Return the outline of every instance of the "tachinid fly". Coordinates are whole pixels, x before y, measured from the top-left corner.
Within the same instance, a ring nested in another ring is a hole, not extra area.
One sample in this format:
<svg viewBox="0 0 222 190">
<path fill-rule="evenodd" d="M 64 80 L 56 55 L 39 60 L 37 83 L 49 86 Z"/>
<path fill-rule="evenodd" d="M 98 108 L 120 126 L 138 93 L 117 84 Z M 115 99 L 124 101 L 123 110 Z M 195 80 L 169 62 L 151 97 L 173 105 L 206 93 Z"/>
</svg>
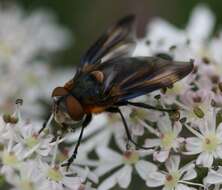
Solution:
<svg viewBox="0 0 222 190">
<path fill-rule="evenodd" d="M 64 166 L 68 168 L 75 158 L 83 135 L 84 128 L 90 123 L 93 114 L 97 114 L 103 112 L 107 112 L 118 113 L 122 119 L 129 142 L 130 141 L 138 147 L 146 149 L 146 147 L 141 147 L 132 139 L 128 129 L 127 123 L 119 107 L 128 105 L 148 109 L 155 109 L 161 111 L 168 111 L 170 110 L 159 109 L 140 102 L 134 102 L 128 101 L 134 98 L 151 92 L 161 88 L 165 88 L 170 86 L 177 81 L 183 78 L 191 72 L 193 68 L 193 62 L 182 62 L 161 58 L 160 56 L 154 57 L 130 57 L 136 45 L 136 42 L 133 31 L 133 24 L 136 16 L 131 15 L 122 19 L 104 33 L 89 49 L 82 58 L 80 64 L 74 77 L 70 80 L 62 87 L 55 88 L 52 93 L 53 103 L 53 115 L 56 121 L 63 126 L 70 126 L 76 122 L 82 121 L 82 126 L 78 141 L 72 156 Z"/>
</svg>

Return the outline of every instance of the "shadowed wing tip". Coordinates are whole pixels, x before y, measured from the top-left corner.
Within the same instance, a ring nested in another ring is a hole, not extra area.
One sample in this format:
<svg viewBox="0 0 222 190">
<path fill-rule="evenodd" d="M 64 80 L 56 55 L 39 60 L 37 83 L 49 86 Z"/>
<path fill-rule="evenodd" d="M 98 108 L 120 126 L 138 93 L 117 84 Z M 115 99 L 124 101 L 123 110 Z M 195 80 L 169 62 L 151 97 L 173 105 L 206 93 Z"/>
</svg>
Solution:
<svg viewBox="0 0 222 190">
<path fill-rule="evenodd" d="M 176 82 L 182 79 L 192 72 L 194 65 L 194 60 L 186 61 L 173 61 L 160 58 L 152 57 L 135 57 L 131 58 L 126 58 L 118 61 L 119 74 L 115 78 L 115 87 L 113 91 L 112 90 L 112 95 L 118 97 L 119 101 L 131 99 L 151 92 L 162 88 L 166 88 L 172 85 Z M 129 73 L 126 75 L 123 73 Z"/>
<path fill-rule="evenodd" d="M 136 15 L 134 14 L 130 14 L 124 17 L 120 20 L 119 20 L 118 24 L 121 25 L 123 25 L 127 23 L 134 22 L 136 17 Z"/>
<path fill-rule="evenodd" d="M 190 66 L 193 70 L 194 67 L 194 64 L 195 60 L 194 59 L 190 59 Z"/>
<path fill-rule="evenodd" d="M 190 61 L 188 62 L 189 63 L 184 66 L 186 67 L 185 70 L 187 70 L 183 72 L 185 72 L 185 75 L 187 75 L 193 71 L 194 67 L 194 62 L 195 60 L 194 59 L 190 59 Z"/>
</svg>

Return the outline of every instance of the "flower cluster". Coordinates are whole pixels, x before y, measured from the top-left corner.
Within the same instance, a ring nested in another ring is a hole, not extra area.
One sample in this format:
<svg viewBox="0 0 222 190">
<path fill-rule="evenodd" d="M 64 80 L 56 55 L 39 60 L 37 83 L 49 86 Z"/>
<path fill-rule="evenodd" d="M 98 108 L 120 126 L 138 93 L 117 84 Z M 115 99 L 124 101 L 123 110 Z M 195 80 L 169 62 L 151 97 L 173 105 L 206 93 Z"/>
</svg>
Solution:
<svg viewBox="0 0 222 190">
<path fill-rule="evenodd" d="M 1 26 L 0 31 L 0 84 L 1 88 L 0 107 L 0 111 L 12 111 L 14 100 L 18 97 L 27 99 L 23 110 L 28 118 L 31 115 L 36 115 L 42 107 L 38 105 L 37 100 L 46 93 L 49 97 L 48 91 L 45 90 L 45 85 L 50 79 L 51 68 L 48 63 L 51 54 L 60 50 L 62 50 L 69 45 L 70 39 L 70 35 L 68 31 L 56 23 L 56 19 L 53 14 L 46 10 L 36 10 L 31 13 L 27 13 L 20 7 L 16 5 L 4 3 L 4 6 L 0 3 L 0 22 Z M 40 109 L 33 109 L 34 106 Z"/>
<path fill-rule="evenodd" d="M 16 190 L 43 190 L 47 189 L 58 190 L 89 190 L 93 189 L 106 190 L 118 188 L 125 189 L 153 189 L 176 190 L 215 189 L 222 189 L 222 106 L 222 54 L 220 50 L 222 45 L 222 32 L 213 33 L 215 21 L 213 13 L 204 5 L 199 5 L 193 11 L 185 29 L 178 29 L 162 19 L 153 19 L 147 29 L 147 36 L 139 41 L 133 56 L 159 56 L 165 59 L 185 61 L 194 60 L 195 67 L 191 74 L 171 87 L 137 98 L 139 101 L 166 109 L 178 108 L 180 114 L 173 112 L 165 113 L 165 112 L 125 107 L 121 108 L 128 123 L 133 140 L 137 142 L 148 149 L 138 149 L 128 141 L 123 125 L 117 114 L 104 114 L 96 115 L 84 132 L 84 136 L 75 161 L 68 171 L 61 166 L 70 156 L 77 141 L 81 129 L 77 127 L 74 133 L 57 133 L 53 135 L 46 129 L 41 134 L 37 133 L 41 127 L 41 123 L 27 121 L 21 117 L 19 104 L 17 104 L 15 113 L 11 115 L 4 115 L 0 121 L 0 143 L 3 147 L 0 151 L 1 167 L 1 173 L 10 188 Z M 46 127 L 55 128 L 51 116 Z M 39 19 L 39 23 L 44 22 Z M 25 64 L 26 60 L 20 64 Z M 53 47 L 57 47 L 54 43 Z"/>
<path fill-rule="evenodd" d="M 1 173 L 8 184 L 12 186 L 14 190 L 42 190 L 49 189 L 62 190 L 85 189 L 90 188 L 91 183 L 90 182 L 83 184 L 88 179 L 95 183 L 98 182 L 98 178 L 94 173 L 90 171 L 86 164 L 80 162 L 74 166 L 68 171 L 64 168 L 60 166 L 60 162 L 67 158 L 67 155 L 65 151 L 60 151 L 58 146 L 65 140 L 62 138 L 55 138 L 49 133 L 39 133 L 40 127 L 40 123 L 31 123 L 22 119 L 20 111 L 21 103 L 17 103 L 15 114 L 9 115 L 3 115 L 0 121 L 0 129 L 1 133 L 0 137 L 3 148 L 1 151 L 1 162 L 2 160 Z M 91 166 L 95 165 L 92 161 Z"/>
</svg>

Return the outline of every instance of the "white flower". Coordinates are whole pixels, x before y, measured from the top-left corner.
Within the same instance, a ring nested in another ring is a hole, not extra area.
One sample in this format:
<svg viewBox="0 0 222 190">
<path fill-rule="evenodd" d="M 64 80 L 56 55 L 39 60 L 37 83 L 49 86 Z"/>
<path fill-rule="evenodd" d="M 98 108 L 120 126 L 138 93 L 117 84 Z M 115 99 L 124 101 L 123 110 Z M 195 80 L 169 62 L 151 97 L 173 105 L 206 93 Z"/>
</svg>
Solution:
<svg viewBox="0 0 222 190">
<path fill-rule="evenodd" d="M 196 164 L 201 165 L 205 167 L 211 167 L 213 163 L 214 159 L 221 158 L 222 158 L 222 124 L 219 124 L 219 126 L 216 126 L 216 114 L 214 110 L 212 110 L 209 115 L 209 116 L 199 121 L 196 126 L 198 127 L 199 131 L 196 130 L 198 129 L 194 129 L 191 127 L 186 127 L 197 137 L 188 137 L 186 140 L 186 146 L 187 152 L 184 152 L 189 155 L 195 154 L 199 154 L 196 161 Z"/>
<path fill-rule="evenodd" d="M 144 176 L 144 168 L 146 167 L 151 171 L 156 169 L 156 166 L 150 162 L 149 162 L 142 158 L 152 153 L 152 151 L 147 151 L 138 150 L 140 151 L 132 150 L 126 151 L 121 154 L 107 147 L 102 146 L 104 147 L 98 147 L 97 149 L 97 153 L 100 159 L 99 165 L 98 166 L 95 171 L 99 176 L 102 176 L 107 173 L 116 168 L 115 172 L 113 173 L 108 177 L 99 185 L 98 190 L 106 190 L 110 189 L 116 185 L 117 184 L 122 188 L 127 188 L 130 184 L 134 167 L 138 174 L 142 177 Z"/>
<path fill-rule="evenodd" d="M 158 128 L 158 130 L 156 130 L 151 127 L 144 122 L 144 126 L 152 133 L 158 137 L 159 138 L 148 138 L 146 141 L 144 146 L 152 148 L 156 148 L 159 147 L 160 149 L 159 151 L 155 151 L 154 155 L 154 159 L 159 160 L 157 161 L 164 162 L 169 157 L 170 151 L 174 150 L 176 153 L 180 147 L 181 143 L 185 140 L 183 139 L 185 138 L 179 137 L 179 135 L 182 129 L 181 123 L 179 122 L 175 122 L 172 127 L 172 124 L 168 116 L 164 116 L 166 117 L 161 117 L 157 124 Z"/>
<path fill-rule="evenodd" d="M 204 183 L 207 184 L 222 184 L 222 168 L 220 165 L 219 168 L 217 170 L 209 169 L 209 171 L 207 175 L 204 179 Z"/>
<path fill-rule="evenodd" d="M 49 67 L 46 63 L 49 54 L 65 48 L 71 41 L 69 32 L 56 23 L 56 20 L 53 14 L 48 11 L 40 10 L 36 10 L 29 14 L 25 12 L 22 8 L 17 5 L 10 4 L 10 6 L 0 6 L 0 22 L 1 26 L 0 31 L 0 83 L 1 89 L 0 106 L 0 110 L 7 112 L 11 111 L 13 108 L 14 99 L 21 97 L 25 97 L 26 103 L 24 107 L 26 115 L 38 114 L 41 113 L 39 104 L 34 104 L 41 95 L 40 90 L 41 86 L 47 82 L 44 79 L 46 79 L 50 72 Z"/>
<path fill-rule="evenodd" d="M 222 31 L 220 31 L 218 35 L 219 36 L 214 37 L 211 41 L 209 45 L 211 47 L 209 48 L 210 52 L 211 56 L 212 54 L 211 59 L 213 59 L 214 62 L 218 64 L 219 65 L 217 65 L 220 70 L 218 73 L 221 74 L 221 70 L 222 70 L 221 66 L 221 62 L 222 56 L 221 52 L 219 51 L 221 47 L 222 37 Z"/>
<path fill-rule="evenodd" d="M 0 16 L 0 22 L 2 26 L 0 30 L 0 56 L 1 64 L 6 63 L 13 64 L 17 69 L 22 64 L 26 64 L 30 61 L 36 56 L 62 49 L 69 43 L 70 37 L 68 31 L 60 27 L 55 21 L 54 15 L 48 11 L 41 10 L 37 10 L 28 15 L 22 8 L 17 5 L 12 5 L 5 7 L 1 7 Z"/>
<path fill-rule="evenodd" d="M 9 179 L 8 177 L 7 182 L 14 186 L 12 189 L 15 190 L 21 190 L 19 189 L 26 190 L 38 190 L 39 185 L 42 181 L 42 175 L 43 174 L 39 173 L 38 166 L 38 162 L 33 160 L 29 161 L 23 162 L 17 172 L 16 171 L 14 176 L 13 174 Z"/>
<path fill-rule="evenodd" d="M 92 187 L 92 183 L 88 182 L 85 184 L 83 184 L 81 185 L 79 190 L 95 190 L 97 189 Z"/>
<path fill-rule="evenodd" d="M 55 164 L 58 151 L 58 145 L 59 141 L 57 138 L 52 158 L 50 164 L 40 159 L 39 162 L 39 173 L 43 176 L 42 181 L 39 187 L 39 190 L 51 189 L 54 190 L 63 190 L 64 188 L 68 190 L 75 189 L 73 190 L 78 190 L 81 184 L 81 180 L 79 177 L 75 177 L 74 173 L 71 173 L 66 170 L 66 168 L 60 166 L 60 165 Z"/>
<path fill-rule="evenodd" d="M 28 152 L 33 149 L 33 153 L 35 153 L 35 152 L 39 155 L 43 156 L 47 156 L 51 150 L 52 146 L 50 144 L 51 140 L 52 142 L 53 136 L 51 135 L 44 135 L 44 133 L 38 134 L 39 129 L 38 126 L 35 125 L 31 123 L 27 124 L 25 124 L 20 127 L 20 138 L 18 142 L 15 146 L 15 150 L 19 156 L 23 156 Z"/>
<path fill-rule="evenodd" d="M 159 18 L 154 19 L 149 23 L 148 28 L 146 39 L 138 42 L 138 45 L 133 55 L 153 55 L 161 52 L 170 54 L 175 56 L 175 59 L 183 60 L 187 61 L 191 58 L 197 57 L 197 54 L 203 53 L 202 49 L 205 48 L 204 45 L 205 42 L 209 37 L 212 32 L 214 26 L 215 20 L 213 13 L 204 5 L 198 5 L 193 11 L 190 17 L 190 19 L 185 29 L 186 30 L 182 30 L 177 28 L 171 24 L 166 21 Z M 201 25 L 203 27 L 198 27 Z"/>
<path fill-rule="evenodd" d="M 15 170 L 19 168 L 22 162 L 22 159 L 17 156 L 16 153 L 13 148 L 13 140 L 11 139 L 8 143 L 8 144 L 4 146 L 4 150 L 0 153 L 2 165 L 0 169 L 1 174 L 2 174 L 8 179 L 10 179 L 14 174 L 15 176 Z"/>
<path fill-rule="evenodd" d="M 59 155 L 58 148 L 59 143 L 63 142 L 64 138 L 58 139 L 54 142 L 52 142 L 52 135 L 48 135 L 43 132 L 39 135 L 38 132 L 41 126 L 39 122 L 35 123 L 25 121 L 21 116 L 20 111 L 20 104 L 17 104 L 16 110 L 14 114 L 4 116 L 1 128 L 2 133 L 1 135 L 4 139 L 3 144 L 4 150 L 0 152 L 0 156 L 2 163 L 1 172 L 5 177 L 7 181 L 14 186 L 14 190 L 17 189 L 45 190 L 45 189 L 66 190 L 79 190 L 80 186 L 90 189 L 89 185 L 84 186 L 84 184 L 88 179 L 94 183 L 98 183 L 98 177 L 87 167 L 86 163 L 92 165 L 93 162 L 87 161 L 85 157 L 82 164 L 84 167 L 80 166 L 76 164 L 70 168 L 69 172 L 64 168 L 61 167 L 56 164 L 57 155 Z M 47 124 L 47 128 L 50 125 L 52 117 L 51 116 Z M 25 170 L 29 170 L 26 174 Z"/>
<path fill-rule="evenodd" d="M 71 173 L 70 172 L 66 172 L 66 169 L 59 166 L 51 166 L 45 163 L 41 162 L 40 165 L 40 171 L 44 176 L 44 177 L 40 185 L 39 190 L 44 190 L 48 189 L 57 190 L 62 190 L 65 188 L 71 190 L 78 190 L 81 184 L 81 180 L 79 177 L 75 177 L 71 175 L 69 176 L 67 175 Z"/>
<path fill-rule="evenodd" d="M 180 96 L 181 102 L 180 106 L 185 110 L 185 114 L 184 112 L 182 112 L 183 116 L 187 118 L 189 121 L 193 121 L 194 122 L 200 118 L 202 118 L 209 113 L 209 112 L 212 107 L 211 102 L 212 104 L 213 93 L 212 91 L 204 88 L 196 91 L 194 91 L 188 90 Z"/>
<path fill-rule="evenodd" d="M 184 189 L 188 190 L 195 189 L 186 185 L 195 185 L 195 183 L 188 182 L 193 179 L 197 176 L 197 174 L 194 168 L 196 166 L 192 163 L 190 163 L 180 168 L 179 169 L 180 163 L 180 157 L 178 156 L 173 156 L 169 158 L 165 165 L 167 171 L 149 171 L 148 168 L 143 168 L 146 169 L 146 185 L 149 187 L 158 187 L 163 186 L 162 190 L 184 190 Z"/>
<path fill-rule="evenodd" d="M 90 171 L 89 167 L 86 166 L 90 165 L 88 166 L 94 166 L 94 167 L 98 165 L 96 161 L 92 161 L 88 159 L 87 158 L 86 154 L 84 154 L 80 152 L 80 156 L 79 154 L 77 155 L 81 157 L 77 159 L 76 159 L 74 163 L 70 167 L 68 172 L 66 169 L 66 167 L 62 167 L 56 164 L 58 155 L 59 155 L 58 146 L 58 145 L 63 139 L 61 140 L 57 139 L 55 143 L 53 144 L 55 144 L 53 156 L 50 166 L 46 163 L 43 161 L 41 161 L 41 167 L 43 171 L 43 173 L 47 173 L 48 176 L 48 170 L 56 172 L 58 171 L 60 174 L 64 176 L 64 177 L 61 177 L 61 180 L 65 177 L 72 177 L 77 175 L 78 176 L 81 183 L 85 182 L 89 179 L 91 181 L 95 183 L 98 183 L 98 177 L 95 173 Z M 44 164 L 47 164 L 48 169 L 46 171 L 45 168 Z M 67 178 L 66 180 L 71 180 L 71 178 Z M 61 183 L 63 183 L 62 180 Z"/>
<path fill-rule="evenodd" d="M 43 124 L 37 123 L 33 124 L 35 123 L 28 122 L 23 120 L 20 113 L 20 104 L 17 104 L 16 107 L 17 108 L 14 114 L 12 115 L 5 115 L 1 118 L 4 118 L 5 122 L 2 127 L 2 132 L 1 137 L 3 140 L 2 144 L 7 144 L 7 143 L 11 146 L 10 150 L 13 145 L 13 150 L 18 158 L 22 160 L 23 159 L 32 154 L 36 152 L 38 154 L 42 156 L 47 156 L 49 153 L 52 147 L 50 143 L 52 141 L 53 137 L 52 135 L 44 135 L 44 133 L 38 134 L 40 127 Z M 11 120 L 9 119 L 13 119 L 17 122 L 11 123 L 6 120 Z"/>
</svg>

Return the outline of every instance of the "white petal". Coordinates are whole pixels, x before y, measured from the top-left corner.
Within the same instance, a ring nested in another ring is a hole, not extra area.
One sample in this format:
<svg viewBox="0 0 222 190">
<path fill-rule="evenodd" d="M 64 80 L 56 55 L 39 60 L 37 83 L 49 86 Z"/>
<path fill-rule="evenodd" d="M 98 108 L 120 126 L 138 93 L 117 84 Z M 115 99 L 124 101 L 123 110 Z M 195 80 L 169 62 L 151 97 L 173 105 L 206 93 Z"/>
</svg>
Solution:
<svg viewBox="0 0 222 190">
<path fill-rule="evenodd" d="M 208 126 L 208 124 L 207 119 L 203 120 L 202 121 L 199 125 L 200 125 L 199 128 L 200 131 L 203 136 L 204 136 L 208 135 L 211 127 L 214 128 L 216 127 L 214 126 L 210 126 L 212 125 Z"/>
<path fill-rule="evenodd" d="M 149 176 L 147 177 L 146 181 L 146 185 L 149 187 L 156 187 L 164 185 L 165 179 L 165 175 L 159 172 L 151 172 Z"/>
<path fill-rule="evenodd" d="M 183 173 L 188 171 L 194 168 L 195 166 L 194 161 L 191 161 L 191 162 L 187 164 L 180 168 L 180 172 Z"/>
<path fill-rule="evenodd" d="M 186 172 L 184 176 L 183 176 L 182 180 L 190 180 L 196 178 L 197 174 L 195 170 L 196 169 L 191 169 L 187 171 Z"/>
<path fill-rule="evenodd" d="M 132 128 L 132 133 L 136 136 L 142 136 L 144 133 L 144 126 L 143 126 L 139 124 L 135 125 L 133 125 Z"/>
<path fill-rule="evenodd" d="M 167 150 L 165 151 L 155 152 L 153 155 L 154 159 L 159 161 L 160 162 L 165 162 L 167 159 L 169 155 L 169 151 Z"/>
<path fill-rule="evenodd" d="M 121 188 L 127 188 L 129 185 L 131 181 L 132 171 L 132 166 L 128 165 L 126 165 L 116 173 L 116 177 L 119 185 L 120 185 Z"/>
<path fill-rule="evenodd" d="M 168 117 L 164 117 L 160 119 L 160 121 L 159 119 L 157 124 L 158 126 L 158 127 L 162 134 L 169 133 L 170 132 L 171 134 L 172 130 L 172 126 L 171 122 Z"/>
<path fill-rule="evenodd" d="M 154 155 L 152 154 L 156 151 L 153 149 L 145 149 L 147 150 L 140 149 L 142 150 L 138 150 L 138 152 L 141 158 L 143 158 L 149 155 Z"/>
<path fill-rule="evenodd" d="M 222 174 L 222 167 L 220 165 L 217 171 L 217 173 L 218 173 Z"/>
<path fill-rule="evenodd" d="M 21 144 L 23 143 L 19 143 L 17 144 L 13 147 L 13 151 L 17 153 L 16 154 L 19 156 L 22 156 L 25 152 L 25 147 Z"/>
<path fill-rule="evenodd" d="M 148 46 L 145 41 L 146 40 L 141 40 L 139 41 L 138 41 L 135 49 L 133 53 L 133 56 L 146 56 L 150 55 L 150 51 Z"/>
<path fill-rule="evenodd" d="M 113 150 L 108 148 L 109 147 L 105 147 L 101 146 L 103 147 L 98 147 L 96 150 L 97 153 L 100 159 L 108 161 L 112 162 L 110 163 L 117 162 L 121 162 L 122 160 L 122 156 L 118 153 L 114 151 Z"/>
<path fill-rule="evenodd" d="M 173 130 L 176 135 L 177 136 L 178 136 L 182 129 L 182 126 L 180 122 L 175 122 L 174 127 L 173 125 Z"/>
<path fill-rule="evenodd" d="M 98 176 L 93 172 L 89 172 L 88 177 L 88 179 L 91 179 L 89 180 L 95 183 L 98 183 L 99 181 Z"/>
<path fill-rule="evenodd" d="M 217 156 L 222 159 L 222 146 L 221 145 L 217 147 L 216 152 Z"/>
<path fill-rule="evenodd" d="M 63 182 L 63 184 L 71 189 L 78 189 L 80 187 L 81 183 L 81 181 L 79 177 L 64 177 Z"/>
<path fill-rule="evenodd" d="M 142 160 L 141 160 L 137 162 L 135 166 L 136 169 L 138 173 L 142 179 L 147 180 L 145 179 L 149 176 L 150 172 L 156 171 L 157 170 L 157 166 L 154 164 L 150 162 Z"/>
<path fill-rule="evenodd" d="M 196 154 L 201 152 L 202 150 L 202 140 L 198 138 L 194 137 L 189 137 L 191 138 L 187 138 L 185 142 L 186 142 L 186 148 L 189 152 L 193 152 L 193 154 Z"/>
<path fill-rule="evenodd" d="M 187 31 L 192 38 L 193 39 L 201 40 L 205 40 L 211 33 L 212 32 L 215 21 L 214 15 L 213 15 L 212 11 L 208 10 L 210 9 L 204 5 L 199 5 L 194 9 L 187 27 Z"/>
<path fill-rule="evenodd" d="M 222 34 L 220 30 L 219 35 L 219 39 L 218 37 L 214 37 L 211 41 L 209 45 L 210 47 L 209 46 L 210 53 L 214 59 L 216 61 L 217 61 L 219 64 L 222 58 L 222 55 L 220 50 L 222 47 Z M 219 99 L 221 99 L 221 96 L 219 96 Z"/>
<path fill-rule="evenodd" d="M 216 133 L 219 138 L 222 138 L 222 124 L 221 122 L 217 128 Z"/>
<path fill-rule="evenodd" d="M 216 113 L 215 109 L 210 109 L 208 112 L 207 122 L 207 126 L 210 133 L 215 133 L 216 131 Z M 211 100 L 210 98 L 209 103 Z"/>
<path fill-rule="evenodd" d="M 98 190 L 106 190 L 110 189 L 116 185 L 117 183 L 123 188 L 127 188 L 131 180 L 132 167 L 128 165 L 125 166 L 106 179 L 99 185 Z"/>
<path fill-rule="evenodd" d="M 181 138 L 176 138 L 172 143 L 172 149 L 176 152 L 178 152 L 179 149 L 182 144 L 185 140 L 184 138 L 180 137 Z"/>
<path fill-rule="evenodd" d="M 200 154 L 197 159 L 196 164 L 199 165 L 203 165 L 205 167 L 211 167 L 213 163 L 213 156 L 209 153 L 204 152 Z"/>
<path fill-rule="evenodd" d="M 147 38 L 151 40 L 151 44 L 153 44 L 153 41 L 156 41 L 157 45 L 159 40 L 164 40 L 165 44 L 165 49 L 162 49 L 166 51 L 170 48 L 169 47 L 175 44 L 181 43 L 185 42 L 186 39 L 184 34 L 179 30 L 169 23 L 161 19 L 153 19 L 148 26 L 148 34 Z"/>
<path fill-rule="evenodd" d="M 180 161 L 180 157 L 178 156 L 172 156 L 168 159 L 170 160 L 167 160 L 166 165 L 166 167 L 169 172 L 173 171 L 177 171 L 179 167 Z"/>
<path fill-rule="evenodd" d="M 146 147 L 151 147 L 149 148 L 159 146 L 161 142 L 160 139 L 146 139 L 145 144 Z"/>
<path fill-rule="evenodd" d="M 102 164 L 104 163 L 99 164 L 99 165 L 95 170 L 94 172 L 99 176 L 101 176 L 105 174 L 115 168 L 119 166 L 120 165 L 117 161 L 117 163 L 106 163 Z"/>
<path fill-rule="evenodd" d="M 91 172 L 89 168 L 87 167 L 83 168 L 78 166 L 74 166 L 76 167 L 73 167 L 73 171 L 75 171 L 81 179 L 85 181 L 87 179 L 88 179 L 93 182 L 96 183 L 98 183 L 98 176 L 94 173 L 96 172 Z"/>
<path fill-rule="evenodd" d="M 108 177 L 99 185 L 98 190 L 108 190 L 115 186 L 117 182 L 116 180 L 115 173 L 114 174 Z"/>
<path fill-rule="evenodd" d="M 222 174 L 217 172 L 218 171 L 210 170 L 204 180 L 204 183 L 211 184 L 221 184 L 222 182 Z"/>
<path fill-rule="evenodd" d="M 177 185 L 175 190 L 191 190 L 193 189 L 183 184 L 179 184 Z"/>
</svg>

